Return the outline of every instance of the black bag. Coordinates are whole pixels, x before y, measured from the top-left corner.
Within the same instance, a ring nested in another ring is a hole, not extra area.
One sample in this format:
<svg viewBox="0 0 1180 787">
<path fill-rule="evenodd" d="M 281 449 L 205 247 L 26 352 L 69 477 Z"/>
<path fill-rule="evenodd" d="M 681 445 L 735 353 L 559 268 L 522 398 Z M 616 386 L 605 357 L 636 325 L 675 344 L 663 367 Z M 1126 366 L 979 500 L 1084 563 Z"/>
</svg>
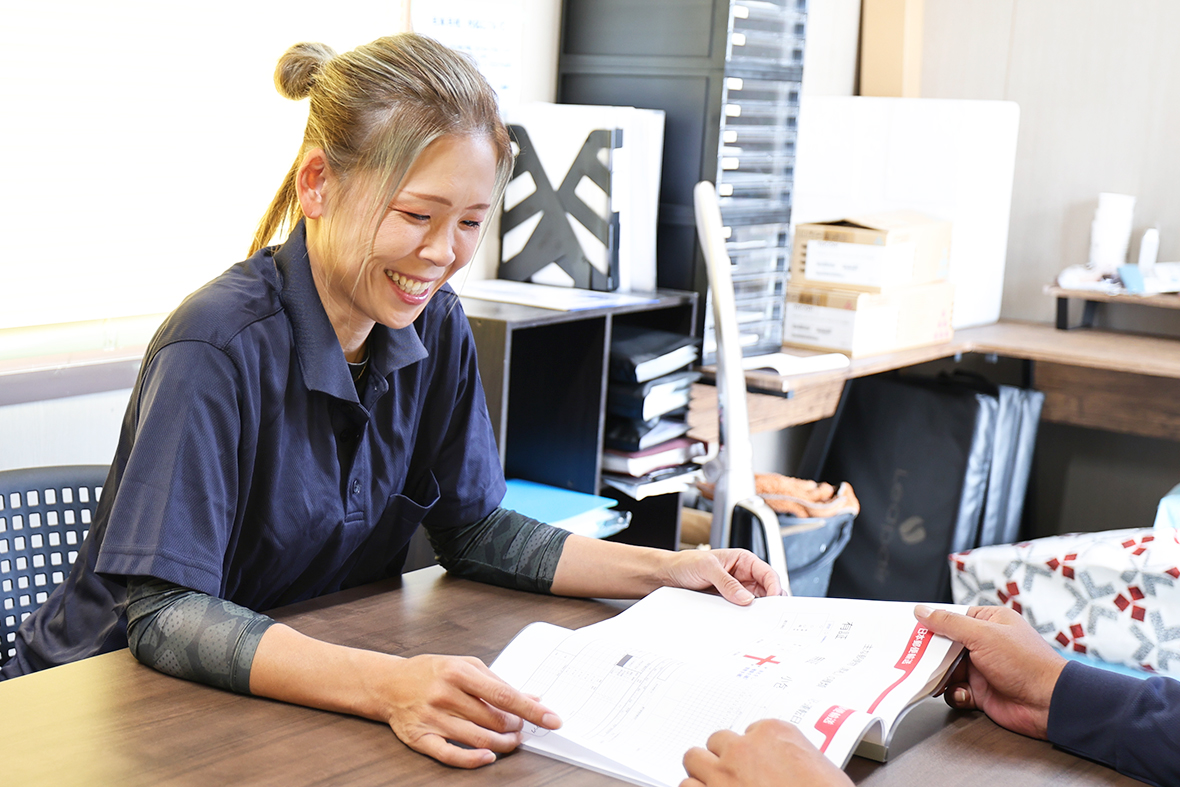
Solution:
<svg viewBox="0 0 1180 787">
<path fill-rule="evenodd" d="M 930 379 L 884 375 L 851 380 L 819 477 L 830 482 L 849 481 L 862 505 L 850 541 L 835 563 L 828 592 L 829 596 L 910 601 L 951 601 L 948 554 L 984 545 L 1016 540 L 1043 394 L 956 376 Z M 981 541 L 981 525 L 988 522 Z"/>
</svg>

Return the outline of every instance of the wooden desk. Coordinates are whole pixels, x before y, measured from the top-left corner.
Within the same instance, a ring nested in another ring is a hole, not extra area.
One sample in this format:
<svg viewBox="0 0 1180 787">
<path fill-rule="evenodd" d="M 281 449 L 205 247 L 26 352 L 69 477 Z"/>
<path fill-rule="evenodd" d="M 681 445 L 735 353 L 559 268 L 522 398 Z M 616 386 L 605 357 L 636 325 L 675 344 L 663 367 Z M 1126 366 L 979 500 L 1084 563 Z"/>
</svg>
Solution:
<svg viewBox="0 0 1180 787">
<path fill-rule="evenodd" d="M 524 751 L 508 756 L 492 766 L 471 772 L 448 768 L 403 746 L 386 726 L 360 719 L 236 695 L 164 676 L 139 664 L 124 650 L 0 684 L 0 736 L 5 754 L 0 763 L 4 783 L 70 785 L 313 785 L 568 785 L 578 787 L 618 784 L 615 780 Z M 544 597 L 448 578 L 435 566 L 392 580 L 286 608 L 275 616 L 310 635 L 340 643 L 407 655 L 430 653 L 471 654 L 490 662 L 520 628 L 538 619 L 573 628 L 611 617 L 619 608 L 609 603 Z M 982 715 L 953 712 L 935 700 L 918 707 L 898 729 L 893 761 L 884 766 L 854 758 L 848 770 L 858 783 L 875 787 L 926 785 L 1135 785 L 1108 769 L 1003 730 Z"/>
<path fill-rule="evenodd" d="M 832 416 L 846 380 L 972 353 L 989 354 L 1033 362 L 1033 386 L 1046 393 L 1043 420 L 1134 434 L 1180 440 L 1180 340 L 1095 330 L 1061 331 L 1046 323 L 1003 322 L 960 330 L 949 343 L 852 360 L 850 367 L 842 371 L 783 377 L 770 373 L 748 372 L 752 432 L 776 430 Z M 716 438 L 716 393 L 710 386 L 699 386 L 690 413 L 693 435 L 705 439 Z M 798 350 L 797 355 L 816 354 Z"/>
</svg>

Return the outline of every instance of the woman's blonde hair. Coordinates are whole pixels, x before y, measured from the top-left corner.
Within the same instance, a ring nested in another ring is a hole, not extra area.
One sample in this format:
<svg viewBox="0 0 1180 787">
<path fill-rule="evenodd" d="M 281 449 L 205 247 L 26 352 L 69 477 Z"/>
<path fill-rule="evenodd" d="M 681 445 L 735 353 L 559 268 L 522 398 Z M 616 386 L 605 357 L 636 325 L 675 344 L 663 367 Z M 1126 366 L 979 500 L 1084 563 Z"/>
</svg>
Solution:
<svg viewBox="0 0 1180 787">
<path fill-rule="evenodd" d="M 288 231 L 303 217 L 296 189 L 297 173 L 306 152 L 317 147 L 323 149 L 329 166 L 346 191 L 353 176 L 360 174 L 376 178 L 377 194 L 373 209 L 374 219 L 388 205 L 409 168 L 423 150 L 437 138 L 451 133 L 488 138 L 496 154 L 497 168 L 492 204 L 497 205 L 512 172 L 513 157 L 509 135 L 500 117 L 494 91 L 467 57 L 423 36 L 407 33 L 381 38 L 340 55 L 324 44 L 302 43 L 292 46 L 280 59 L 275 72 L 275 84 L 282 96 L 295 100 L 310 97 L 309 116 L 301 149 L 258 227 L 250 254 L 268 245 L 280 231 Z"/>
</svg>

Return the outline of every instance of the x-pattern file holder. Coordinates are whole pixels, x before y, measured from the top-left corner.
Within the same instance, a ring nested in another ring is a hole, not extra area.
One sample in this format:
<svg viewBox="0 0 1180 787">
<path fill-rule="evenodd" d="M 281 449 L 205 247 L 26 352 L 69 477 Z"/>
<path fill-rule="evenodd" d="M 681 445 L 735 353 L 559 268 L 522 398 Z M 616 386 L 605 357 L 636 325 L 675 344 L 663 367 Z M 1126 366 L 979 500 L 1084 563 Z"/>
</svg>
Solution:
<svg viewBox="0 0 1180 787">
<path fill-rule="evenodd" d="M 611 152 L 621 144 L 619 130 L 601 129 L 590 132 L 559 186 L 555 189 L 526 129 L 519 125 L 510 125 L 510 131 L 519 149 L 512 180 L 529 176 L 535 190 L 517 204 L 505 209 L 501 221 L 501 236 L 531 221 L 537 221 L 521 251 L 501 264 L 498 277 L 518 281 L 530 281 L 534 275 L 551 264 L 557 264 L 572 280 L 573 286 L 602 291 L 617 289 L 619 278 L 619 215 L 612 212 L 604 218 L 582 200 L 577 191 L 584 177 L 601 189 L 609 203 L 611 192 L 611 169 L 602 159 L 610 160 Z M 591 263 L 571 225 L 569 217 L 581 224 L 605 250 L 609 271 L 603 272 Z"/>
</svg>

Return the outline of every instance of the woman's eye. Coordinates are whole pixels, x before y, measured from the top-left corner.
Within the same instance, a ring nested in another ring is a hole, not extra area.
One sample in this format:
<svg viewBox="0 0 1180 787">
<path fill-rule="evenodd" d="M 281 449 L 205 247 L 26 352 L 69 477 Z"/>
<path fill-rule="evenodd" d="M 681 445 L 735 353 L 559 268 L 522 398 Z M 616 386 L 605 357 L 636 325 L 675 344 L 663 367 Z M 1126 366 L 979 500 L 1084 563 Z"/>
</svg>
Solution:
<svg viewBox="0 0 1180 787">
<path fill-rule="evenodd" d="M 417 221 L 424 221 L 429 220 L 430 216 L 428 215 L 418 214 L 403 210 L 402 213 L 407 216 Z"/>
<path fill-rule="evenodd" d="M 468 227 L 477 229 L 481 226 L 482 222 L 474 220 L 465 220 L 460 223 Z"/>
</svg>

